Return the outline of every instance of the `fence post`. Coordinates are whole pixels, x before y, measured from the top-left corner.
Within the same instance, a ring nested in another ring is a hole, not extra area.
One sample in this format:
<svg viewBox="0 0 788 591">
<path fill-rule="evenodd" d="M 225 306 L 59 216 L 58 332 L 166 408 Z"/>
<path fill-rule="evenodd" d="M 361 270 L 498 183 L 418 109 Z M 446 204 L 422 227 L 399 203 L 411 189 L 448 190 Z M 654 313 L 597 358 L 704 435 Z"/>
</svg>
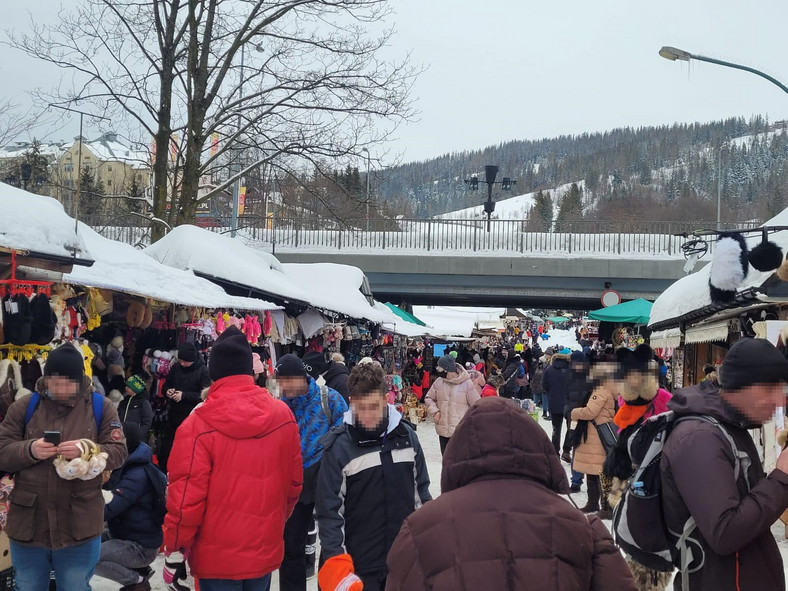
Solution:
<svg viewBox="0 0 788 591">
<path fill-rule="evenodd" d="M 673 238 L 671 230 L 671 224 L 669 221 L 667 226 L 668 244 L 668 252 L 669 256 L 672 255 L 672 244 Z"/>
<path fill-rule="evenodd" d="M 382 247 L 385 251 L 386 247 L 386 230 L 384 229 L 382 233 Z"/>
<path fill-rule="evenodd" d="M 474 224 L 473 239 L 473 252 L 476 252 L 477 248 L 477 244 L 478 226 L 477 224 Z"/>
<path fill-rule="evenodd" d="M 568 251 L 570 255 L 572 252 L 572 239 L 574 234 L 571 232 L 569 232 L 568 235 Z"/>
<path fill-rule="evenodd" d="M 524 253 L 524 240 L 525 232 L 521 231 L 520 233 L 519 250 L 521 254 Z"/>
<path fill-rule="evenodd" d="M 622 234 L 620 229 L 617 234 L 618 238 L 618 244 L 617 249 L 619 256 L 621 253 L 621 246 Z"/>
<path fill-rule="evenodd" d="M 432 224 L 431 220 L 428 220 L 427 233 L 427 251 L 431 251 L 431 230 Z"/>
<path fill-rule="evenodd" d="M 338 250 L 341 250 L 342 246 L 342 230 L 340 226 L 337 230 L 338 240 Z"/>
<path fill-rule="evenodd" d="M 298 221 L 296 221 L 295 226 L 295 248 L 298 248 L 299 244 L 299 229 L 300 225 Z"/>
</svg>

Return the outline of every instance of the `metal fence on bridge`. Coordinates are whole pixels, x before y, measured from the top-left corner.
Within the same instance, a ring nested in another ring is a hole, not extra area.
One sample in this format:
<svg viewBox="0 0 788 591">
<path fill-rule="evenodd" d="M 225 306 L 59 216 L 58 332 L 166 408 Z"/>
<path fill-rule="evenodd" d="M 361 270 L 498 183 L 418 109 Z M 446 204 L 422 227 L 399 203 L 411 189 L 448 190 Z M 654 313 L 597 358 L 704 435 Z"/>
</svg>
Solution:
<svg viewBox="0 0 788 591">
<path fill-rule="evenodd" d="M 680 235 L 703 229 L 716 229 L 716 222 L 675 221 L 569 221 L 546 224 L 527 220 L 491 220 L 489 233 L 485 219 L 419 219 L 369 220 L 359 219 L 338 222 L 284 218 L 261 219 L 241 216 L 238 229 L 245 238 L 261 243 L 274 252 L 300 250 L 367 252 L 380 251 L 419 253 L 446 252 L 510 253 L 613 255 L 658 255 L 681 256 L 681 245 L 687 240 Z M 84 221 L 106 237 L 137 245 L 149 243 L 150 233 L 147 228 L 139 228 L 139 218 L 124 218 L 125 221 L 90 218 Z M 230 220 L 213 218 L 198 224 L 209 230 L 230 235 Z M 722 223 L 720 229 L 758 227 L 758 222 Z"/>
</svg>

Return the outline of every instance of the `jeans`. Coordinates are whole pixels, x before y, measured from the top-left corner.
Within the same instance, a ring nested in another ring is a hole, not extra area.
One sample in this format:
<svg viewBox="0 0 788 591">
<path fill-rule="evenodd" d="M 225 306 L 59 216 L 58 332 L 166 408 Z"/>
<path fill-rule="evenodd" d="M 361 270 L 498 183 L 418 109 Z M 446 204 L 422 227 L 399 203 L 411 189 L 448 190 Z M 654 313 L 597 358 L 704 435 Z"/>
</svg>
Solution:
<svg viewBox="0 0 788 591">
<path fill-rule="evenodd" d="M 573 469 L 571 471 L 572 473 L 571 484 L 577 486 L 581 486 L 583 482 L 584 477 L 584 473 L 578 472 Z"/>
<path fill-rule="evenodd" d="M 537 406 L 541 405 L 542 409 L 543 416 L 545 416 L 550 413 L 548 413 L 548 408 L 549 402 L 547 394 L 543 393 L 534 393 L 533 395 L 535 403 L 537 404 Z"/>
<path fill-rule="evenodd" d="M 553 428 L 552 437 L 552 443 L 554 448 L 556 452 L 560 457 L 561 453 L 561 434 L 562 430 L 565 420 L 563 416 L 559 413 L 560 414 L 553 414 L 551 419 Z"/>
<path fill-rule="evenodd" d="M 306 504 L 298 501 L 292 514 L 286 522 L 284 532 L 284 543 L 285 547 L 284 556 L 279 572 L 280 591 L 306 591 L 306 572 L 307 568 L 306 555 L 306 543 L 311 524 L 314 507 L 314 503 Z"/>
<path fill-rule="evenodd" d="M 116 539 L 109 539 L 101 544 L 99 563 L 97 564 L 95 574 L 125 586 L 137 583 L 139 573 L 132 569 L 142 569 L 153 563 L 159 552 L 159 548 L 145 548 L 132 541 Z"/>
<path fill-rule="evenodd" d="M 199 587 L 201 591 L 269 591 L 271 580 L 271 573 L 260 578 L 240 580 L 218 579 L 199 579 Z"/>
<path fill-rule="evenodd" d="M 21 591 L 48 591 L 50 583 L 50 572 L 54 570 L 57 588 L 64 591 L 91 591 L 89 582 L 93 575 L 99 558 L 101 543 L 100 536 L 81 544 L 57 550 L 40 547 L 27 547 L 10 540 L 11 557 L 15 573 L 16 590 Z"/>
</svg>

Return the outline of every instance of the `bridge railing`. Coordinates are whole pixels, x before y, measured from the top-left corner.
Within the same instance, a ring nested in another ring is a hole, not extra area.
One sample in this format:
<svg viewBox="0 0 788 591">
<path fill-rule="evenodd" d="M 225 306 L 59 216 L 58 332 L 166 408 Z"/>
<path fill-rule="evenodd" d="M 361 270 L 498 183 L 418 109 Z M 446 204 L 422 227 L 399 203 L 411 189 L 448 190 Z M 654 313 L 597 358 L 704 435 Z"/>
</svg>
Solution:
<svg viewBox="0 0 788 591">
<path fill-rule="evenodd" d="M 279 250 L 307 249 L 366 252 L 370 251 L 459 252 L 492 253 L 496 252 L 558 254 L 651 255 L 681 255 L 681 246 L 686 240 L 680 234 L 702 229 L 714 229 L 716 222 L 661 221 L 657 222 L 642 221 L 620 222 L 598 221 L 571 221 L 542 224 L 527 220 L 491 220 L 489 230 L 486 221 L 477 219 L 427 220 L 419 219 L 369 220 L 369 232 L 365 220 L 352 220 L 341 223 L 314 222 L 295 219 L 276 219 L 264 224 L 241 224 L 245 236 Z M 746 224 L 722 224 L 721 229 L 756 227 L 758 222 Z M 216 226 L 208 229 L 220 232 L 228 231 L 223 219 L 217 221 Z"/>
<path fill-rule="evenodd" d="M 716 222 L 678 221 L 557 221 L 545 223 L 540 220 L 491 220 L 488 228 L 487 220 L 477 219 L 418 219 L 372 220 L 359 219 L 336 221 L 277 218 L 262 219 L 241 216 L 239 228 L 243 236 L 275 251 L 309 250 L 358 252 L 383 251 L 421 253 L 475 252 L 492 254 L 499 252 L 553 255 L 577 254 L 622 255 L 658 255 L 681 256 L 681 245 L 687 240 L 679 235 L 701 229 L 715 229 Z M 138 227 L 139 221 L 125 220 L 119 224 L 97 219 L 86 219 L 87 223 L 104 236 L 141 246 L 149 241 L 149 233 Z M 212 218 L 199 222 L 204 228 L 219 233 L 230 234 L 230 219 Z M 758 222 L 722 223 L 721 229 L 757 227 Z"/>
</svg>

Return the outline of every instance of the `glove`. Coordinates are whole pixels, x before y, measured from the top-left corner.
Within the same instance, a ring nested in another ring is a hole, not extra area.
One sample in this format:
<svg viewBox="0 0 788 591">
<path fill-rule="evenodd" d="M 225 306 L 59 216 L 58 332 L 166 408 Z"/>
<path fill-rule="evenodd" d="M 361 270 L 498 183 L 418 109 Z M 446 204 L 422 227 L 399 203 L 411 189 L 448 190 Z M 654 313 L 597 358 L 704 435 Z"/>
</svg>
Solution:
<svg viewBox="0 0 788 591">
<path fill-rule="evenodd" d="M 347 554 L 343 554 L 327 559 L 318 574 L 319 587 L 321 591 L 363 591 L 363 584 L 361 580 L 354 572 L 354 566 L 351 556 Z"/>
<path fill-rule="evenodd" d="M 165 561 L 162 574 L 164 582 L 168 585 L 171 590 L 176 591 L 189 591 L 188 587 L 178 582 L 185 581 L 187 577 L 186 564 L 185 565 L 186 558 L 182 552 L 167 552 L 165 549 Z"/>
</svg>

